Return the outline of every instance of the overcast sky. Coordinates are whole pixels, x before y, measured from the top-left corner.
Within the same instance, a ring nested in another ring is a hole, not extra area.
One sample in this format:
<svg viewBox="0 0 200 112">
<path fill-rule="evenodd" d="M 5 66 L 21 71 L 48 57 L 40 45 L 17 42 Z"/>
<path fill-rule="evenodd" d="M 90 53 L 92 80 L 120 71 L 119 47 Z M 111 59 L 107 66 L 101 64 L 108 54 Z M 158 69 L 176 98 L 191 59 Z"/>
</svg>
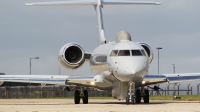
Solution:
<svg viewBox="0 0 200 112">
<path fill-rule="evenodd" d="M 30 64 L 30 58 L 38 56 L 40 60 L 32 59 L 32 74 L 58 74 L 59 72 L 58 52 L 63 45 L 70 42 L 74 42 L 78 43 L 88 52 L 92 52 L 98 45 L 98 38 L 96 13 L 93 6 L 55 6 L 47 7 L 25 6 L 24 3 L 40 1 L 51 1 L 49 0 L 0 0 L 0 72 L 3 72 L 7 74 L 29 74 Z M 163 3 L 158 6 L 104 6 L 103 10 L 105 30 L 107 40 L 114 41 L 118 32 L 121 30 L 127 30 L 131 35 L 134 42 L 146 42 L 152 47 L 154 54 L 154 59 L 150 66 L 149 73 L 153 74 L 157 72 L 158 66 L 157 68 L 158 57 L 156 47 L 160 47 L 164 48 L 160 52 L 160 73 L 173 73 L 173 68 L 172 64 L 176 64 L 176 73 L 183 73 L 200 72 L 200 13 L 199 0 L 153 0 Z M 86 62 L 81 68 L 75 71 L 67 71 L 61 67 L 61 75 L 67 75 L 74 74 L 79 75 L 96 74 L 90 71 L 89 64 Z"/>
</svg>

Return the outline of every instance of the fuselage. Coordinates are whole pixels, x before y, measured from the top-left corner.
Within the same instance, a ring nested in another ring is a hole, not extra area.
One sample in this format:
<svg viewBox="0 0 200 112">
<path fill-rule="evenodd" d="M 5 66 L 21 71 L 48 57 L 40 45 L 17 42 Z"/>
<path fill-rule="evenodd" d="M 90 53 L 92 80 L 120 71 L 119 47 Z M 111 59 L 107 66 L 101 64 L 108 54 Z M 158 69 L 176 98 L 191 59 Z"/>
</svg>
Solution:
<svg viewBox="0 0 200 112">
<path fill-rule="evenodd" d="M 102 45 L 98 46 L 94 51 L 92 54 L 91 60 L 93 60 L 94 62 L 89 62 L 93 64 L 91 64 L 91 69 L 93 70 L 106 71 L 110 71 L 114 77 L 115 77 L 120 81 L 124 82 L 132 80 L 133 81 L 141 81 L 142 79 L 147 73 L 149 65 L 149 59 L 148 55 L 143 47 L 137 43 L 132 41 L 127 40 L 123 40 L 117 43 L 115 42 Z M 103 61 L 103 57 L 106 57 L 106 61 L 105 59 Z M 95 61 L 98 63 L 94 64 Z M 102 62 L 104 61 L 105 61 L 107 62 Z"/>
</svg>

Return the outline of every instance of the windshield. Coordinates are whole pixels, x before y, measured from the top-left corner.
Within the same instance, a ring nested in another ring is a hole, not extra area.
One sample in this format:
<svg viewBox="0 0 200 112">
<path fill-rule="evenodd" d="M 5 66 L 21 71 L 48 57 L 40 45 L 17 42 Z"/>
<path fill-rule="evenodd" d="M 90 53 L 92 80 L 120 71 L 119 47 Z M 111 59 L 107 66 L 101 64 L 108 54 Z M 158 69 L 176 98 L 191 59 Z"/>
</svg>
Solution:
<svg viewBox="0 0 200 112">
<path fill-rule="evenodd" d="M 130 56 L 130 51 L 128 50 L 120 50 L 118 54 L 118 56 Z"/>
<path fill-rule="evenodd" d="M 118 50 L 113 50 L 110 55 L 111 56 L 117 56 Z"/>
<path fill-rule="evenodd" d="M 139 50 L 131 50 L 132 52 L 132 56 L 142 56 L 144 54 Z"/>
<path fill-rule="evenodd" d="M 111 56 L 131 56 L 132 53 L 132 56 L 147 56 L 146 51 L 142 50 L 131 50 L 131 52 L 130 54 L 130 50 L 113 50 L 110 55 Z"/>
</svg>

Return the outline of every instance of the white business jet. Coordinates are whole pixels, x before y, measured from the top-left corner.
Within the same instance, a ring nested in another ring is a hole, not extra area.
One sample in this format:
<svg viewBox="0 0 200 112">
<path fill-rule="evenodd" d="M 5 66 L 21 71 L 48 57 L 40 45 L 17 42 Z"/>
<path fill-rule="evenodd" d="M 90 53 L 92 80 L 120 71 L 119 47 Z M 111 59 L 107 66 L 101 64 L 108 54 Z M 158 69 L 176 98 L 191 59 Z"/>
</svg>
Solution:
<svg viewBox="0 0 200 112">
<path fill-rule="evenodd" d="M 181 83 L 179 82 L 198 80 L 200 79 L 200 73 L 176 74 L 148 74 L 148 70 L 149 66 L 153 59 L 153 53 L 151 47 L 147 44 L 143 42 L 133 42 L 129 33 L 125 31 L 121 31 L 117 34 L 116 41 L 112 42 L 107 42 L 105 37 L 103 21 L 102 14 L 102 7 L 105 5 L 158 5 L 161 3 L 155 2 L 134 1 L 128 0 L 127 1 L 121 0 L 81 0 L 76 1 L 72 0 L 71 1 L 53 2 L 48 2 L 28 3 L 25 5 L 34 6 L 42 6 L 77 5 L 90 5 L 94 6 L 97 14 L 98 24 L 99 41 L 100 45 L 91 53 L 86 53 L 83 48 L 79 44 L 75 43 L 69 43 L 63 46 L 60 50 L 58 59 L 61 65 L 66 69 L 71 70 L 78 69 L 85 62 L 89 62 L 92 71 L 97 71 L 97 75 L 91 76 L 71 76 L 49 75 L 4 75 L 0 76 L 0 83 L 9 82 L 34 83 L 40 84 L 43 86 L 47 84 L 67 85 L 62 89 L 70 91 L 70 90 L 74 90 L 74 103 L 79 105 L 81 98 L 84 104 L 88 104 L 88 88 L 92 88 L 96 90 L 112 90 L 112 96 L 116 99 L 122 100 L 126 100 L 127 104 L 141 103 L 141 99 L 143 99 L 145 103 L 149 103 L 149 92 L 146 86 L 154 84 L 167 82 L 172 83 Z"/>
</svg>

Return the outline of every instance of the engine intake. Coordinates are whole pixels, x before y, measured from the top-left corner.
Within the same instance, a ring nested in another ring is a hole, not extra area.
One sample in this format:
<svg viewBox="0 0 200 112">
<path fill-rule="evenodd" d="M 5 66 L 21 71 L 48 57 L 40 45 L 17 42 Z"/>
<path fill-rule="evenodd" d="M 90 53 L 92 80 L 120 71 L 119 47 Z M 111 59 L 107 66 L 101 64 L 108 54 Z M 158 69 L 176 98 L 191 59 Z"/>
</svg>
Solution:
<svg viewBox="0 0 200 112">
<path fill-rule="evenodd" d="M 61 65 L 65 68 L 69 70 L 71 70 L 79 68 L 85 61 L 85 55 L 84 57 L 85 52 L 81 46 L 79 44 L 75 43 L 69 43 L 65 45 L 60 49 L 59 56 L 59 58 L 58 59 Z"/>
<path fill-rule="evenodd" d="M 79 47 L 75 46 L 71 46 L 67 48 L 65 52 L 65 56 L 64 54 L 66 61 L 68 61 L 70 63 L 78 63 L 81 59 L 83 55 L 83 53 L 81 49 Z"/>
</svg>

